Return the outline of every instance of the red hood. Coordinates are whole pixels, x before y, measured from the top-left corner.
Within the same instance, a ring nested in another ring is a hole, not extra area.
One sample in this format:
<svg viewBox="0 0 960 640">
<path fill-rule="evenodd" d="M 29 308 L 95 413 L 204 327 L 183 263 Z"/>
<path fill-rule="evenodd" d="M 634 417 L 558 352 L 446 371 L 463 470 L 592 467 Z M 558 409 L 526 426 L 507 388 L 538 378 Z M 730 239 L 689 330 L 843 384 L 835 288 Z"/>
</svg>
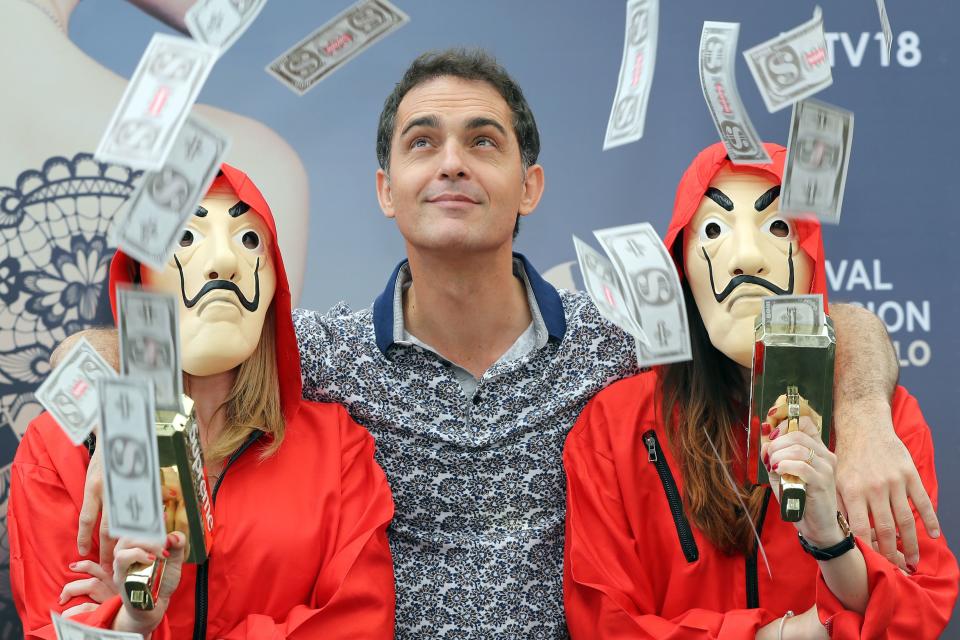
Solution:
<svg viewBox="0 0 960 640">
<path fill-rule="evenodd" d="M 718 142 L 700 152 L 685 172 L 678 186 L 672 217 L 664 242 L 673 255 L 677 255 L 675 244 L 680 240 L 683 229 L 692 219 L 714 177 L 723 169 L 734 166 L 728 158 L 724 145 Z M 814 219 L 795 220 L 800 247 L 810 256 L 814 263 L 814 268 L 810 291 L 797 293 L 823 294 L 825 311 L 827 307 L 827 292 L 825 272 L 825 262 L 820 223 Z M 777 183 L 781 183 L 786 155 L 786 148 L 772 143 L 764 143 L 765 148 L 772 159 L 772 164 L 751 165 L 748 170 L 766 174 Z M 685 274 L 678 264 L 681 279 L 685 278 Z"/>
<path fill-rule="evenodd" d="M 279 248 L 275 222 L 271 211 L 259 189 L 245 173 L 225 163 L 221 167 L 221 173 L 242 201 L 247 204 L 261 218 L 268 228 L 272 237 L 271 248 L 276 274 L 276 289 L 272 303 L 275 316 L 276 340 L 276 354 L 282 410 L 286 422 L 290 423 L 298 411 L 302 395 L 299 351 L 292 319 L 290 288 Z M 139 263 L 118 249 L 111 263 L 109 288 L 111 307 L 116 321 L 116 288 L 118 284 L 126 284 L 138 281 Z"/>
</svg>

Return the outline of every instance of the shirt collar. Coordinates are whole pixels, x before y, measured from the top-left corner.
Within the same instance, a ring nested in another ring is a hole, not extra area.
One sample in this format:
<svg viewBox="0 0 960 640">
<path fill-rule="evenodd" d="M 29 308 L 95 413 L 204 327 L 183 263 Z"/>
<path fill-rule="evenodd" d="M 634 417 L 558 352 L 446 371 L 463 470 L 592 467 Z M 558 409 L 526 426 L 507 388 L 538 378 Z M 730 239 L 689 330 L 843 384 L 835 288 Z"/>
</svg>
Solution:
<svg viewBox="0 0 960 640">
<path fill-rule="evenodd" d="M 562 302 L 556 289 L 545 280 L 522 254 L 513 253 L 514 263 L 523 273 L 529 299 L 532 292 L 531 313 L 536 320 L 537 314 L 541 317 L 549 337 L 560 342 L 565 335 L 566 323 Z M 384 355 L 396 341 L 398 333 L 395 329 L 403 327 L 402 308 L 402 297 L 405 280 L 409 279 L 408 260 L 403 260 L 396 267 L 392 273 L 383 292 L 375 300 L 373 306 L 373 320 L 377 346 Z"/>
</svg>

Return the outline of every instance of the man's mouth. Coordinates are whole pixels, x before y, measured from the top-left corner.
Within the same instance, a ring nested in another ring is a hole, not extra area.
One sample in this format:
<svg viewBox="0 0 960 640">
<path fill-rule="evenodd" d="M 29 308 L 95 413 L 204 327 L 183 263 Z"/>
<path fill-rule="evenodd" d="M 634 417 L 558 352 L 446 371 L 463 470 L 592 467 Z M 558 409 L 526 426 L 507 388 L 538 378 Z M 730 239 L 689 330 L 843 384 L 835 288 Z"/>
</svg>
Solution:
<svg viewBox="0 0 960 640">
<path fill-rule="evenodd" d="M 444 192 L 428 199 L 427 201 L 433 203 L 445 203 L 460 202 L 474 204 L 479 204 L 476 200 L 462 193 L 454 192 Z"/>
</svg>

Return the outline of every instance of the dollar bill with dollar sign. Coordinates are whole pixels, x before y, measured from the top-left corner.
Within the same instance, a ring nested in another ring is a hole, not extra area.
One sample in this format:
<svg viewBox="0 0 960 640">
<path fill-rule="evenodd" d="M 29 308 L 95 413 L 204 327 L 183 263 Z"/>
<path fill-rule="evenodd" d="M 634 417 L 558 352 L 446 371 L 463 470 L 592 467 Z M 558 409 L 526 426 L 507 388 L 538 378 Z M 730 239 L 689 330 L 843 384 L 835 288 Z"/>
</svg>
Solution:
<svg viewBox="0 0 960 640">
<path fill-rule="evenodd" d="M 775 112 L 812 95 L 831 85 L 833 80 L 828 56 L 821 9 L 817 5 L 812 19 L 787 32 L 747 50 L 743 54 L 769 112 Z"/>
<path fill-rule="evenodd" d="M 101 378 L 117 377 L 117 373 L 86 340 L 81 338 L 34 393 L 38 400 L 54 418 L 70 440 L 76 445 L 81 444 L 94 428 L 99 418 L 99 405 L 95 382 Z"/>
<path fill-rule="evenodd" d="M 121 375 L 151 380 L 156 394 L 156 406 L 162 410 L 181 411 L 181 398 L 183 391 L 178 320 L 179 302 L 173 295 L 145 291 L 137 288 L 119 287 L 117 291 L 118 326 L 121 368 Z"/>
<path fill-rule="evenodd" d="M 95 158 L 100 161 L 115 163 L 142 170 L 156 170 L 162 167 L 192 106 L 218 57 L 218 50 L 190 39 L 163 34 L 155 34 L 148 45 L 96 149 Z"/>
<path fill-rule="evenodd" d="M 608 259 L 585 242 L 574 236 L 573 239 L 578 262 L 585 288 L 602 316 L 631 335 L 639 341 L 647 342 L 647 338 L 638 324 L 633 321 L 623 293 L 622 287 L 612 263 Z"/>
<path fill-rule="evenodd" d="M 181 128 L 173 148 L 161 169 L 147 172 L 142 176 L 137 188 L 127 201 L 124 211 L 111 226 L 111 241 L 133 258 L 159 271 L 164 268 L 178 242 L 185 222 L 193 214 L 216 175 L 229 147 L 229 139 L 194 116 L 190 116 Z"/>
<path fill-rule="evenodd" d="M 630 0 L 627 4 L 625 41 L 617 88 L 607 127 L 603 146 L 605 150 L 639 140 L 643 135 L 647 106 L 654 73 L 658 31 L 659 0 Z"/>
<path fill-rule="evenodd" d="M 97 382 L 99 399 L 104 476 L 104 495 L 110 535 L 114 537 L 128 536 L 146 542 L 162 542 L 167 535 L 161 494 L 160 471 L 155 425 L 156 408 L 152 381 L 142 378 L 122 377 L 114 379 L 101 379 Z"/>
<path fill-rule="evenodd" d="M 835 224 L 839 222 L 851 151 L 854 121 L 854 113 L 811 98 L 797 103 L 793 108 L 780 200 L 780 209 L 782 213 L 798 215 L 814 214 L 823 222 Z"/>
<path fill-rule="evenodd" d="M 819 334 L 825 322 L 823 299 L 821 294 L 806 294 L 802 295 L 780 295 L 764 297 L 762 301 L 762 314 L 764 326 L 768 327 L 771 332 L 776 333 L 814 335 Z"/>
<path fill-rule="evenodd" d="M 136 633 L 115 631 L 87 626 L 51 611 L 51 620 L 58 640 L 143 640 L 143 635 Z"/>
<path fill-rule="evenodd" d="M 886 9 L 884 0 L 876 0 L 876 2 L 880 18 L 883 38 L 886 51 L 886 56 L 885 60 L 889 60 L 892 50 L 893 38 L 893 34 L 892 30 Z"/>
<path fill-rule="evenodd" d="M 767 164 L 771 161 L 744 107 L 737 88 L 735 76 L 735 58 L 739 29 L 739 23 L 705 21 L 703 26 L 699 50 L 699 66 L 702 91 L 718 132 L 727 150 L 730 160 L 736 164 Z"/>
<path fill-rule="evenodd" d="M 644 366 L 691 360 L 690 336 L 684 299 L 676 268 L 665 246 L 650 224 L 640 223 L 594 231 L 594 234 L 609 257 L 620 282 L 631 318 L 642 330 L 646 340 L 637 342 L 639 363 Z"/>
<path fill-rule="evenodd" d="M 234 44 L 253 22 L 266 4 L 266 0 L 198 0 L 185 14 L 184 21 L 192 37 L 199 42 L 218 49 L 221 55 Z"/>
<path fill-rule="evenodd" d="M 319 82 L 372 45 L 409 22 L 409 17 L 387 0 L 361 0 L 342 12 L 310 34 L 268 65 L 266 71 L 301 97 Z"/>
</svg>

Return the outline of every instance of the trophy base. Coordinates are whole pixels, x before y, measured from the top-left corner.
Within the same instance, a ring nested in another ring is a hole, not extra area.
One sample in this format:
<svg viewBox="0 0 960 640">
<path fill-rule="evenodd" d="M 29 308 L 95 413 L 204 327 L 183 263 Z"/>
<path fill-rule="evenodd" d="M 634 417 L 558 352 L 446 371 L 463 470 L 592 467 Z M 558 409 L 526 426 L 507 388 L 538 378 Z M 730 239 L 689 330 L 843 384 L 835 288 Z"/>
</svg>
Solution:
<svg viewBox="0 0 960 640">
<path fill-rule="evenodd" d="M 155 608 L 159 590 L 165 567 L 165 561 L 158 560 L 148 565 L 140 564 L 133 565 L 124 582 L 124 589 L 131 604 L 134 608 L 142 610 L 151 610 Z"/>
<path fill-rule="evenodd" d="M 805 489 L 801 486 L 782 486 L 780 500 L 781 514 L 782 519 L 787 522 L 799 522 L 803 517 L 806 498 L 806 494 Z"/>
</svg>

